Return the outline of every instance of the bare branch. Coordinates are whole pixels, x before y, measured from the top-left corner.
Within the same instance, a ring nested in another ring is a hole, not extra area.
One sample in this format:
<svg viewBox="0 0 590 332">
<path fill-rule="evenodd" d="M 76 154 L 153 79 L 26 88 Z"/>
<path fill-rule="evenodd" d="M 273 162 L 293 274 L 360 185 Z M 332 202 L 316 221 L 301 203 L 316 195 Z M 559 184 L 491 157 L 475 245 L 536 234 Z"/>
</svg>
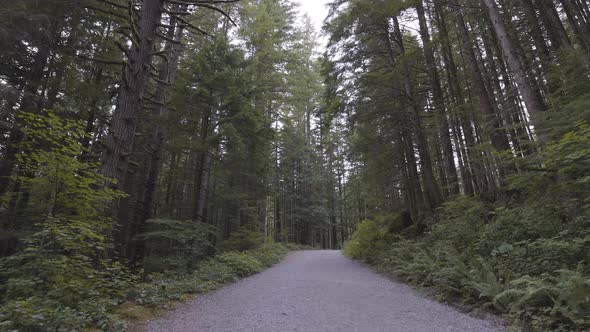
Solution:
<svg viewBox="0 0 590 332">
<path fill-rule="evenodd" d="M 237 26 L 236 22 L 232 19 L 230 15 L 220 8 L 218 7 L 203 3 L 200 3 L 196 5 L 202 7 L 203 7 L 216 11 L 220 13 L 224 16 L 235 26 Z"/>
<path fill-rule="evenodd" d="M 114 43 L 121 52 L 125 54 L 126 57 L 129 57 L 128 50 L 127 48 L 123 46 L 120 42 L 115 40 Z"/>
<path fill-rule="evenodd" d="M 165 106 L 167 105 L 161 101 L 156 100 L 148 97 L 143 97 L 144 101 L 145 101 L 156 105 Z"/>
<path fill-rule="evenodd" d="M 108 0 L 94 0 L 96 1 L 104 3 L 112 6 L 115 7 L 123 9 L 127 9 L 127 6 L 112 2 Z"/>
<path fill-rule="evenodd" d="M 192 24 L 183 18 L 174 16 L 175 20 L 176 19 L 188 27 L 201 33 L 207 36 L 211 37 L 211 35 L 207 33 L 207 32 L 196 26 Z"/>
<path fill-rule="evenodd" d="M 158 32 L 157 35 L 159 37 L 171 43 L 176 44 L 181 44 L 181 42 L 179 41 L 177 41 L 162 34 Z"/>
<path fill-rule="evenodd" d="M 94 11 L 100 12 L 105 14 L 110 15 L 123 19 L 127 20 L 128 19 L 126 16 L 107 10 L 92 6 L 86 6 L 87 9 L 90 9 Z"/>
<path fill-rule="evenodd" d="M 125 61 L 120 61 L 101 59 L 88 57 L 80 54 L 75 54 L 75 56 L 83 59 L 99 63 L 111 65 L 119 65 L 123 66 L 127 64 L 126 63 Z"/>
</svg>

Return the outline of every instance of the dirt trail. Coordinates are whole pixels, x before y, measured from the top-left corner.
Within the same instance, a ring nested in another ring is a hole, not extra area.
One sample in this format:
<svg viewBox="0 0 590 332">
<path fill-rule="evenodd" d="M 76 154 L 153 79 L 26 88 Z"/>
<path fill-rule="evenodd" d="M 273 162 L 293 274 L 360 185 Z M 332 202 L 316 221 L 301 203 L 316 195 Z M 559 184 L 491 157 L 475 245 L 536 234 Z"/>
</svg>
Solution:
<svg viewBox="0 0 590 332">
<path fill-rule="evenodd" d="M 200 297 L 180 307 L 161 318 L 147 323 L 146 331 L 155 331 L 234 332 L 238 331 L 267 332 L 297 331 L 314 332 L 330 331 L 339 332 L 356 331 L 360 332 L 383 331 L 391 332 L 430 331 L 468 331 L 481 332 L 502 331 L 501 327 L 496 326 L 491 322 L 477 319 L 461 313 L 450 307 L 425 298 L 407 286 L 390 280 L 353 261 L 346 258 L 338 251 L 302 251 L 290 253 L 280 264 L 259 274 Z"/>
</svg>

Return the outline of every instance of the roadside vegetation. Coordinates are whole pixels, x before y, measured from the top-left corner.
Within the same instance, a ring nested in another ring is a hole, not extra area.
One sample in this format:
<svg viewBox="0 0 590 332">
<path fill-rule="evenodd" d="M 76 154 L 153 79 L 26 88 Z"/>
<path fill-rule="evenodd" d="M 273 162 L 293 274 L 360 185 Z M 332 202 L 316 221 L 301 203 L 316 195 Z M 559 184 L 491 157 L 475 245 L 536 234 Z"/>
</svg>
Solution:
<svg viewBox="0 0 590 332">
<path fill-rule="evenodd" d="M 487 309 L 510 317 L 516 326 L 537 331 L 582 331 L 590 328 L 590 210 L 588 204 L 589 183 L 588 182 L 590 129 L 585 125 L 581 125 L 547 147 L 543 156 L 550 172 L 538 172 L 511 178 L 504 189 L 504 199 L 491 202 L 465 196 L 457 196 L 443 204 L 431 221 L 428 231 L 417 238 L 414 226 L 405 227 L 403 214 L 388 214 L 360 223 L 343 252 L 350 257 L 365 261 L 384 272 L 390 273 L 415 286 L 432 288 L 437 291 L 437 300 Z"/>
<path fill-rule="evenodd" d="M 122 330 L 122 319 L 143 307 L 162 308 L 190 293 L 200 293 L 268 267 L 285 255 L 287 242 L 307 248 L 338 249 L 349 239 L 345 252 L 417 285 L 437 288 L 441 300 L 482 307 L 512 317 L 516 323 L 537 330 L 590 330 L 590 0 L 330 0 L 323 28 L 325 46 L 309 18 L 300 14 L 296 0 L 11 0 L 0 5 L 0 330 L 54 331 L 83 329 Z"/>
<path fill-rule="evenodd" d="M 336 60 L 332 74 L 349 82 L 348 94 L 343 94 L 345 109 L 354 110 L 350 136 L 351 149 L 362 165 L 359 175 L 361 197 L 365 199 L 366 213 L 343 250 L 348 256 L 365 261 L 414 285 L 435 289 L 439 300 L 487 309 L 510 318 L 518 330 L 547 331 L 588 331 L 590 327 L 590 110 L 589 21 L 578 14 L 588 9 L 588 1 L 459 1 L 371 1 L 338 1 L 327 25 L 332 37 L 330 47 Z M 410 22 L 419 27 L 414 31 L 405 27 Z"/>
<path fill-rule="evenodd" d="M 262 271 L 280 261 L 288 252 L 287 247 L 264 238 L 257 232 L 241 230 L 235 238 L 228 238 L 228 249 L 222 249 L 218 254 L 207 258 L 207 240 L 199 237 L 204 233 L 191 232 L 191 223 L 177 223 L 179 227 L 164 234 L 150 234 L 151 241 L 165 242 L 174 249 L 152 255 L 141 270 L 131 270 L 117 263 L 102 259 L 83 255 L 80 248 L 69 248 L 80 252 L 70 252 L 66 255 L 54 253 L 65 243 L 49 242 L 31 242 L 27 251 L 1 261 L 0 270 L 1 290 L 3 295 L 0 310 L 0 331 L 80 331 L 89 328 L 97 328 L 103 331 L 126 331 L 129 321 L 142 321 L 171 308 L 178 302 L 188 299 L 192 295 L 204 293 L 218 288 L 226 284 Z M 41 246 L 53 250 L 54 254 L 42 250 Z M 192 234 L 194 242 L 183 241 Z M 41 240 L 43 234 L 37 234 L 32 238 Z M 62 230 L 69 225 L 65 222 L 60 225 Z M 79 230 L 66 228 L 65 232 Z M 167 220 L 168 226 L 176 222 Z M 22 261 L 23 265 L 15 264 Z"/>
</svg>

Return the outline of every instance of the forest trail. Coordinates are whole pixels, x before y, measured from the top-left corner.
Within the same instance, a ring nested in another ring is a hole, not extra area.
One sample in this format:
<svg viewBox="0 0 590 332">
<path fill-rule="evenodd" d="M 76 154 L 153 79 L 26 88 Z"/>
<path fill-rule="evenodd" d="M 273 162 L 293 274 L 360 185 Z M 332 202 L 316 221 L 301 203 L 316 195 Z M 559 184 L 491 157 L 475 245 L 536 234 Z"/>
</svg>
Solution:
<svg viewBox="0 0 590 332">
<path fill-rule="evenodd" d="M 242 331 L 254 332 L 305 331 L 363 332 L 380 331 L 394 332 L 427 331 L 475 331 L 482 332 L 503 330 L 490 322 L 473 318 L 452 308 L 423 297 L 407 286 L 390 280 L 372 271 L 363 265 L 345 258 L 339 251 L 300 251 L 291 253 L 279 264 L 259 274 L 195 299 L 191 302 L 180 306 L 162 318 L 147 323 L 145 331 L 197 331 L 201 332 Z"/>
</svg>

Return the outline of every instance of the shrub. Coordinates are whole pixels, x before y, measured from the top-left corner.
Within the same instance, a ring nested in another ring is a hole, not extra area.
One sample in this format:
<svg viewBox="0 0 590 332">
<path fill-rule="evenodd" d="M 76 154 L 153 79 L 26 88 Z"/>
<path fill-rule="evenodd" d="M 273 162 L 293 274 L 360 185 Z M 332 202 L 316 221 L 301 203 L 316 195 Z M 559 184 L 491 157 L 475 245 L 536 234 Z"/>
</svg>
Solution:
<svg viewBox="0 0 590 332">
<path fill-rule="evenodd" d="M 393 236 L 376 222 L 368 221 L 361 223 L 344 250 L 348 256 L 375 264 L 379 270 L 391 273 L 414 285 L 435 288 L 439 300 L 452 300 L 493 309 L 501 313 L 507 314 L 534 331 L 554 330 L 558 331 L 585 330 L 590 328 L 590 271 L 588 267 L 590 259 L 590 233 L 588 223 L 583 214 L 576 218 L 565 218 L 555 204 L 545 204 L 542 199 L 535 203 L 517 203 L 512 206 L 493 210 L 472 198 L 460 197 L 447 203 L 440 211 L 439 222 L 433 228 L 432 235 L 417 239 L 407 239 Z"/>
<path fill-rule="evenodd" d="M 590 261 L 590 237 L 580 238 L 570 238 L 559 235 L 555 237 L 547 239 L 527 240 L 503 245 L 507 249 L 501 250 L 502 246 L 498 247 L 490 259 L 499 271 L 510 272 L 516 276 L 531 275 L 536 276 L 546 273 L 562 269 L 575 269 L 581 263 Z"/>
<path fill-rule="evenodd" d="M 263 267 L 269 267 L 273 265 L 279 261 L 288 253 L 289 249 L 285 246 L 281 244 L 269 243 L 270 244 L 265 244 L 258 248 L 257 249 L 248 251 L 247 253 L 262 264 Z"/>
<path fill-rule="evenodd" d="M 242 252 L 225 252 L 216 256 L 214 259 L 230 267 L 238 277 L 242 277 L 250 275 L 256 273 L 260 272 L 264 268 L 261 262 L 257 260 L 252 256 L 246 253 Z"/>
<path fill-rule="evenodd" d="M 197 222 L 190 220 L 151 219 L 146 222 L 146 231 L 136 237 L 135 241 L 145 241 L 145 244 L 149 249 L 143 261 L 143 266 L 146 273 L 159 272 L 163 272 L 167 270 L 185 273 L 192 269 L 196 263 L 206 258 L 211 248 L 210 236 L 214 234 L 215 230 L 213 226 L 201 222 Z"/>
<path fill-rule="evenodd" d="M 376 255 L 387 248 L 387 243 L 395 239 L 395 236 L 389 234 L 386 228 L 382 228 L 374 221 L 367 220 L 358 224 L 356 230 L 349 241 L 345 245 L 343 251 L 345 255 L 352 258 L 370 261 L 374 260 Z"/>
<path fill-rule="evenodd" d="M 497 295 L 494 299 L 494 303 L 517 319 L 523 321 L 529 325 L 536 331 L 544 331 L 548 329 L 565 331 L 576 330 L 584 330 L 590 327 L 590 297 L 590 278 L 578 271 L 559 270 L 556 275 L 546 274 L 540 277 L 525 276 L 511 282 L 507 290 Z"/>
<path fill-rule="evenodd" d="M 394 234 L 401 234 L 405 232 L 408 228 L 412 226 L 412 221 L 409 212 L 405 211 L 400 213 L 392 213 L 377 215 L 375 218 L 376 223 L 383 226 L 387 228 L 388 232 Z"/>
<path fill-rule="evenodd" d="M 2 329 L 49 330 L 79 330 L 83 326 L 93 323 L 105 329 L 114 329 L 122 327 L 107 310 L 113 305 L 124 299 L 125 290 L 134 280 L 129 273 L 118 264 L 103 259 L 103 252 L 108 249 L 107 235 L 111 232 L 112 221 L 102 215 L 109 203 L 123 195 L 104 185 L 112 182 L 97 172 L 98 164 L 81 162 L 79 140 L 85 135 L 82 124 L 63 119 L 50 112 L 44 115 L 25 113 L 20 115 L 27 124 L 22 130 L 28 139 L 22 145 L 22 149 L 28 153 L 18 155 L 19 176 L 15 179 L 27 190 L 35 218 L 26 221 L 30 236 L 23 240 L 23 248 L 13 255 L 0 259 L 0 318 Z M 35 177 L 24 176 L 35 173 Z"/>
<path fill-rule="evenodd" d="M 433 226 L 432 231 L 433 236 L 440 240 L 449 242 L 457 248 L 463 248 L 474 244 L 477 240 L 480 234 L 480 230 L 484 225 L 490 213 L 490 209 L 481 202 L 476 200 L 472 197 L 464 196 L 459 196 L 454 199 L 446 202 L 440 210 L 440 221 Z"/>
<path fill-rule="evenodd" d="M 224 240 L 220 248 L 221 250 L 226 251 L 242 251 L 254 249 L 259 247 L 263 245 L 266 241 L 265 235 L 260 232 L 243 228 L 242 228 L 232 234 L 228 239 Z"/>
<path fill-rule="evenodd" d="M 482 255 L 489 255 L 501 245 L 523 241 L 556 236 L 565 226 L 557 210 L 551 207 L 543 206 L 537 204 L 531 205 L 527 204 L 513 208 L 499 208 L 494 211 L 494 217 L 492 221 L 484 225 L 477 243 L 479 251 Z"/>
<path fill-rule="evenodd" d="M 225 252 L 214 257 L 200 262 L 196 265 L 194 270 L 184 274 L 172 273 L 154 273 L 150 275 L 147 281 L 135 285 L 128 294 L 128 299 L 140 305 L 162 307 L 167 307 L 170 300 L 179 300 L 188 294 L 201 293 L 215 289 L 224 284 L 261 271 L 264 267 L 268 267 L 280 261 L 289 250 L 281 244 L 270 243 L 258 248 L 243 252 Z"/>
</svg>

